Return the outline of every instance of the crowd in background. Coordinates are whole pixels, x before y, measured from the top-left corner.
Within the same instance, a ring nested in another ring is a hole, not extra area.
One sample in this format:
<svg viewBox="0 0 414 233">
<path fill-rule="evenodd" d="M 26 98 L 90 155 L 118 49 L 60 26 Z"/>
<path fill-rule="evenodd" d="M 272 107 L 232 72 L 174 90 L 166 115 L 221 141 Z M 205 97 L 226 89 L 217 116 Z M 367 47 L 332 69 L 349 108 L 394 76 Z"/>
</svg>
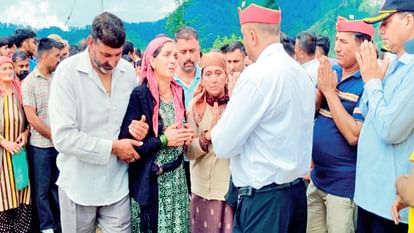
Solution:
<svg viewBox="0 0 414 233">
<path fill-rule="evenodd" d="M 29 28 L 16 29 L 14 34 L 0 39 L 0 232 L 165 232 L 199 233 L 208 232 L 308 232 L 313 233 L 414 232 L 411 222 L 414 215 L 408 215 L 405 208 L 412 206 L 413 185 L 411 171 L 414 154 L 413 80 L 414 64 L 413 45 L 406 42 L 414 38 L 414 3 L 400 0 L 386 0 L 377 16 L 358 21 L 337 17 L 335 41 L 330 42 L 328 37 L 304 30 L 292 38 L 280 31 L 281 11 L 276 1 L 241 1 L 239 12 L 243 41 L 236 41 L 202 54 L 197 30 L 189 26 L 178 28 L 173 39 L 161 33 L 150 41 L 143 53 L 128 40 L 121 18 L 105 11 L 94 18 L 89 37 L 74 46 L 55 33 L 41 39 Z M 380 49 L 372 42 L 375 32 L 372 24 L 378 23 L 384 47 Z M 335 52 L 335 57 L 328 57 L 331 46 Z"/>
</svg>

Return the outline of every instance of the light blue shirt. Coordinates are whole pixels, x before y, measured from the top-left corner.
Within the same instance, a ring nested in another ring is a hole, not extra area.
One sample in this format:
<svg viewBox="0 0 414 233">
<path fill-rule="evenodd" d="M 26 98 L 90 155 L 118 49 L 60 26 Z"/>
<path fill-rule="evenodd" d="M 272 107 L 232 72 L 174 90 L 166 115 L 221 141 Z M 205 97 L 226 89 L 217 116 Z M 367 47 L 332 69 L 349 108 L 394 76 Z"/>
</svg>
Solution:
<svg viewBox="0 0 414 233">
<path fill-rule="evenodd" d="M 230 168 L 235 186 L 251 186 L 257 189 L 272 183 L 284 184 L 306 175 L 310 166 L 315 105 L 315 89 L 306 71 L 284 51 L 283 47 L 279 42 L 268 46 L 260 55 L 256 62 L 248 66 L 242 73 L 234 89 L 233 94 L 221 118 L 211 133 L 212 142 L 217 158 L 224 159 L 230 158 Z"/>
<path fill-rule="evenodd" d="M 201 69 L 197 64 L 195 67 L 195 76 L 189 86 L 188 86 L 179 78 L 177 74 L 174 75 L 174 78 L 177 83 L 183 88 L 184 92 L 185 107 L 187 111 L 189 110 L 191 102 L 192 102 L 193 96 L 196 89 L 200 83 L 201 79 Z"/>
<path fill-rule="evenodd" d="M 360 133 L 358 145 L 357 168 L 356 172 L 355 201 L 358 206 L 370 212 L 387 219 L 392 220 L 391 213 L 391 206 L 396 197 L 395 182 L 397 177 L 403 174 L 409 174 L 411 171 L 411 165 L 409 161 L 409 156 L 414 148 L 414 55 L 405 54 L 391 63 L 383 81 L 376 79 L 368 81 L 365 85 L 365 90 L 361 99 L 360 107 L 365 120 Z M 404 210 L 401 216 L 403 222 L 407 223 L 407 214 Z"/>
<path fill-rule="evenodd" d="M 128 164 L 111 154 L 112 146 L 112 141 L 118 138 L 122 121 L 128 105 L 130 94 L 137 85 L 135 71 L 129 63 L 121 59 L 112 74 L 112 80 L 111 95 L 108 95 L 97 73 L 92 67 L 88 50 L 65 60 L 58 66 L 51 84 L 49 103 L 49 115 L 54 146 L 59 152 L 57 163 L 60 173 L 56 184 L 65 191 L 69 198 L 77 204 L 89 206 L 100 206 L 113 204 L 128 195 Z"/>
<path fill-rule="evenodd" d="M 37 66 L 38 62 L 37 58 L 33 56 L 29 61 L 29 72 L 32 72 L 35 68 Z"/>
</svg>

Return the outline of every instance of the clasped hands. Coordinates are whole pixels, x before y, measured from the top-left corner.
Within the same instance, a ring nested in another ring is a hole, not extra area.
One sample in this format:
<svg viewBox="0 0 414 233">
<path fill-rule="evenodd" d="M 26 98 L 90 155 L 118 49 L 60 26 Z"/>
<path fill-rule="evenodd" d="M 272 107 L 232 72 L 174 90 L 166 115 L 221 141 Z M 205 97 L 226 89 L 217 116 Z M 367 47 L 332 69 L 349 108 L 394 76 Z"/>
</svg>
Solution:
<svg viewBox="0 0 414 233">
<path fill-rule="evenodd" d="M 319 59 L 320 64 L 318 68 L 318 84 L 317 82 L 318 90 L 327 98 L 331 95 L 336 95 L 336 88 L 338 83 L 338 79 L 336 73 L 333 71 L 329 61 L 327 57 L 322 55 Z"/>
<path fill-rule="evenodd" d="M 4 148 L 10 153 L 12 154 L 17 153 L 27 144 L 28 140 L 28 136 L 29 132 L 28 129 L 21 133 L 15 141 L 10 141 L 6 139 L 2 139 L 0 142 L 0 145 Z"/>
<path fill-rule="evenodd" d="M 383 60 L 381 64 L 378 62 L 376 49 L 372 42 L 364 41 L 361 45 L 359 51 L 355 55 L 357 61 L 359 65 L 360 72 L 364 82 L 366 83 L 371 80 L 376 79 L 383 80 L 391 60 L 387 59 L 389 58 Z"/>
<path fill-rule="evenodd" d="M 112 147 L 112 152 L 118 156 L 118 158 L 127 162 L 130 163 L 140 159 L 140 156 L 134 148 L 134 146 L 142 146 L 143 144 L 142 140 L 146 137 L 149 129 L 149 125 L 146 121 L 146 117 L 143 115 L 140 120 L 133 120 L 128 127 L 129 132 L 134 139 L 123 139 L 114 141 Z M 168 140 L 168 147 L 176 147 L 186 145 L 190 145 L 194 136 L 194 132 L 188 124 L 181 124 L 175 123 L 165 129 L 164 133 Z"/>
<path fill-rule="evenodd" d="M 376 79 L 383 80 L 387 70 L 390 63 L 390 59 L 384 59 L 381 64 L 378 62 L 376 49 L 372 42 L 364 41 L 361 45 L 359 51 L 355 52 L 355 57 L 358 64 L 361 75 L 364 82 L 366 83 L 371 80 Z M 326 97 L 330 95 L 335 93 L 336 87 L 338 82 L 337 75 L 333 71 L 331 67 L 328 59 L 324 56 L 319 58 L 320 64 L 318 70 L 318 90 Z"/>
<path fill-rule="evenodd" d="M 179 123 L 175 123 L 166 128 L 164 132 L 162 133 L 167 137 L 168 143 L 168 147 L 177 147 L 186 145 L 187 146 L 191 145 L 192 141 L 194 137 L 194 131 L 190 126 L 188 123 L 181 124 Z"/>
<path fill-rule="evenodd" d="M 142 115 L 140 120 L 133 120 L 128 127 L 129 132 L 134 139 L 122 139 L 113 141 L 112 148 L 112 153 L 118 156 L 118 158 L 127 162 L 128 163 L 134 162 L 140 159 L 140 156 L 133 146 L 142 146 L 143 144 L 142 140 L 145 138 L 148 132 L 149 126 L 144 115 Z"/>
</svg>

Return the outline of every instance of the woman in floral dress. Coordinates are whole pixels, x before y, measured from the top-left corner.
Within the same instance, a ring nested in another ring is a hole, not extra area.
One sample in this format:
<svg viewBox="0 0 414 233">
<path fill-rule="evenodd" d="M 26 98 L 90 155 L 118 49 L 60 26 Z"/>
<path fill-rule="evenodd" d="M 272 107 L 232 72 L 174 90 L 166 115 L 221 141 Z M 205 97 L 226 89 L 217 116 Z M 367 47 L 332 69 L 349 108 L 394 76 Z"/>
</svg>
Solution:
<svg viewBox="0 0 414 233">
<path fill-rule="evenodd" d="M 185 111 L 183 101 L 183 90 L 173 79 L 176 66 L 176 51 L 174 41 L 167 37 L 158 37 L 151 41 L 144 54 L 142 65 L 142 84 L 132 92 L 127 112 L 121 130 L 120 138 L 132 138 L 128 130 L 129 124 L 134 120 L 145 118 L 150 128 L 142 146 L 136 148 L 141 158 L 135 162 L 131 163 L 129 168 L 132 221 L 132 232 L 138 232 L 138 211 L 139 213 L 139 228 L 141 232 L 178 233 L 189 233 L 189 204 L 184 169 L 182 164 L 183 156 L 183 146 L 191 143 L 194 132 L 185 122 Z"/>
</svg>

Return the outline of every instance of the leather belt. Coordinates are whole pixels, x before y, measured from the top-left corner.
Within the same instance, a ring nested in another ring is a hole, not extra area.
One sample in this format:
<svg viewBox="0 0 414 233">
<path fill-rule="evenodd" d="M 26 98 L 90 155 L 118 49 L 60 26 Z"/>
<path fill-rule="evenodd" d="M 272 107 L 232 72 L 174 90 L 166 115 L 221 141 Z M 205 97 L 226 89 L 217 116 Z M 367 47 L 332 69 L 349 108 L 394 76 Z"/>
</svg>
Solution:
<svg viewBox="0 0 414 233">
<path fill-rule="evenodd" d="M 261 187 L 263 188 L 258 189 L 252 188 L 254 187 L 248 186 L 240 187 L 239 190 L 239 197 L 244 196 L 252 196 L 256 193 L 273 191 L 289 188 L 302 182 L 303 182 L 303 178 L 299 178 L 289 183 L 279 184 L 274 183 Z"/>
</svg>

